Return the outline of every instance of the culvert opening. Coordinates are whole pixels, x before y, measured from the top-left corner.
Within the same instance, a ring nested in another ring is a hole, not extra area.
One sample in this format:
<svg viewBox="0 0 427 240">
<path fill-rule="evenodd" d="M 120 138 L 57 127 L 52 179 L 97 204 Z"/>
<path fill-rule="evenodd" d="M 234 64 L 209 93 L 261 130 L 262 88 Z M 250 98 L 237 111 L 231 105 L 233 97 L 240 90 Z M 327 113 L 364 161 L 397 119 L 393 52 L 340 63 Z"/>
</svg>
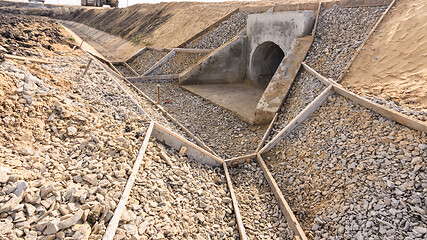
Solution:
<svg viewBox="0 0 427 240">
<path fill-rule="evenodd" d="M 281 62 L 284 57 L 284 53 L 282 49 L 276 44 L 272 42 L 264 42 L 256 48 L 252 56 L 251 62 L 252 76 L 254 81 L 262 88 L 266 88 Z"/>
</svg>

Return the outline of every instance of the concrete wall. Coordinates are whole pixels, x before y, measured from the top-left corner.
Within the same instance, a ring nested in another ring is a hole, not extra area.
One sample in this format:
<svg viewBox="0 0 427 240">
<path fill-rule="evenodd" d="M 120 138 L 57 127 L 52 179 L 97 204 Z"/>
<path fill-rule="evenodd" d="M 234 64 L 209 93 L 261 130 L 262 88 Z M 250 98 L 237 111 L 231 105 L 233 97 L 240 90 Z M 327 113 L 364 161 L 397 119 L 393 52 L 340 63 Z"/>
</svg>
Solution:
<svg viewBox="0 0 427 240">
<path fill-rule="evenodd" d="M 279 12 L 256 14 L 252 14 L 248 16 L 247 26 L 248 44 L 247 52 L 248 56 L 247 67 L 247 78 L 255 83 L 258 83 L 256 77 L 254 77 L 253 64 L 253 60 L 252 58 L 255 51 L 258 46 L 266 42 L 272 42 L 279 46 L 284 53 L 288 52 L 292 45 L 295 39 L 311 34 L 315 20 L 315 14 L 311 11 L 295 11 L 293 12 Z"/>
<path fill-rule="evenodd" d="M 246 53 L 246 47 L 247 37 L 243 37 L 239 36 L 232 39 L 231 41 L 214 51 L 206 57 L 199 61 L 197 65 L 181 74 L 179 78 L 179 84 L 207 84 L 228 83 L 232 83 L 242 81 L 245 77 L 245 71 L 246 61 L 245 57 Z"/>
</svg>

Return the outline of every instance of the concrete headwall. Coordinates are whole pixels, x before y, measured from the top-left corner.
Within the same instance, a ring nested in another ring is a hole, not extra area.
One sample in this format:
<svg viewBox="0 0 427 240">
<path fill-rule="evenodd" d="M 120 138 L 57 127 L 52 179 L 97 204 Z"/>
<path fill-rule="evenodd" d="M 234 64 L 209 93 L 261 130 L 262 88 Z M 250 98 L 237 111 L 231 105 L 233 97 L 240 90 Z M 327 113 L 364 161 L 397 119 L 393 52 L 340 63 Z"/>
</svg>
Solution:
<svg viewBox="0 0 427 240">
<path fill-rule="evenodd" d="M 245 77 L 245 71 L 246 61 L 245 61 L 247 37 L 238 36 L 232 39 L 229 43 L 225 44 L 204 58 L 194 67 L 186 71 L 180 75 L 179 82 L 181 84 L 207 84 L 228 83 L 232 83 L 242 81 Z"/>
<path fill-rule="evenodd" d="M 248 46 L 247 76 L 248 79 L 256 83 L 257 83 L 257 79 L 254 76 L 255 73 L 253 61 L 253 56 L 258 46 L 266 42 L 271 42 L 279 46 L 284 53 L 288 52 L 292 45 L 295 39 L 311 34 L 315 20 L 315 14 L 311 11 L 296 11 L 292 12 L 279 12 L 256 14 L 252 14 L 248 16 L 247 24 Z"/>
</svg>

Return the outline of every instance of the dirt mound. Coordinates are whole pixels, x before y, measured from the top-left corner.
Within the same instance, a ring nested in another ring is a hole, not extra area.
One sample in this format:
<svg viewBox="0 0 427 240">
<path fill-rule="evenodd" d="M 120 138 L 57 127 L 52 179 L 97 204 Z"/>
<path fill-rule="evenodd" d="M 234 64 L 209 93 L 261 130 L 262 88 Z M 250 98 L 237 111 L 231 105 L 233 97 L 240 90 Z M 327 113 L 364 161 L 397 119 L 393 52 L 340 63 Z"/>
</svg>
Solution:
<svg viewBox="0 0 427 240">
<path fill-rule="evenodd" d="M 67 38 L 62 34 L 62 30 L 58 24 L 53 20 L 31 16 L 19 16 L 8 14 L 0 14 L 0 53 L 2 52 L 10 54 L 25 56 L 36 55 L 34 56 L 44 57 L 44 55 L 33 47 L 41 47 L 52 52 L 63 47 L 56 44 L 61 44 L 72 45 L 71 40 Z"/>
<path fill-rule="evenodd" d="M 427 58 L 425 57 L 427 53 L 427 2 L 420 0 L 407 0 L 403 1 L 398 1 L 396 5 L 384 19 L 358 56 L 351 67 L 350 71 L 342 83 L 354 91 L 371 96 L 375 96 L 396 102 L 401 105 L 417 109 L 427 109 Z"/>
</svg>

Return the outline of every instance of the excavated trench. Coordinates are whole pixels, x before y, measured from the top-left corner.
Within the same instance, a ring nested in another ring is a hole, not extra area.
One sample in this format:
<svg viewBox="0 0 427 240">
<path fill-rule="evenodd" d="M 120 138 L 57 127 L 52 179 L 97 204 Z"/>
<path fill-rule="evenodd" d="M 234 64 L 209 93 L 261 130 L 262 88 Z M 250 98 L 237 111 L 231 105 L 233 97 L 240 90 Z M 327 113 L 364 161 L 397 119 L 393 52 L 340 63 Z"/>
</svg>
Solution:
<svg viewBox="0 0 427 240">
<path fill-rule="evenodd" d="M 426 227 L 420 212 L 407 211 L 422 204 L 423 187 L 427 184 L 424 171 L 420 172 L 419 161 L 413 160 L 427 157 L 421 146 L 425 140 L 425 134 L 404 127 L 333 94 L 313 116 L 264 156 L 268 167 L 309 238 L 346 239 L 355 236 L 360 240 L 380 233 L 401 238 L 420 236 L 415 233 L 407 233 L 412 226 Z M 253 153 L 266 130 L 266 126 L 254 126 L 242 121 L 234 114 L 204 99 L 185 90 L 174 80 L 149 80 L 139 81 L 135 79 L 132 83 L 152 99 L 157 101 L 157 90 L 160 85 L 160 104 L 175 118 L 223 158 L 227 159 Z M 347 8 L 336 5 L 328 9 L 321 8 L 317 30 L 305 61 L 324 76 L 336 79 L 341 73 L 386 7 L 363 7 Z M 247 234 L 250 239 L 293 239 L 294 234 L 288 226 L 272 192 L 264 178 L 261 169 L 253 162 L 229 168 Z M 187 197 L 194 206 L 198 206 L 197 211 L 211 211 L 222 216 L 211 222 L 206 222 L 195 214 L 195 218 L 182 226 L 178 221 L 169 226 L 164 237 L 171 233 L 193 226 L 201 231 L 190 236 L 206 237 L 212 233 L 235 238 L 238 231 L 226 227 L 234 224 L 230 204 L 215 205 L 214 196 L 206 196 L 186 185 L 186 179 L 174 177 L 176 165 L 170 165 L 167 160 L 157 156 L 151 167 L 164 168 L 164 177 L 157 180 L 144 181 L 145 174 L 138 180 L 141 186 L 156 184 L 161 187 L 164 181 L 173 183 L 176 189 L 165 189 L 165 195 L 150 195 L 149 190 L 140 187 L 132 193 L 139 198 L 148 198 L 147 206 L 140 210 L 140 217 L 157 214 L 148 210 L 150 206 L 160 211 L 164 204 L 163 199 L 174 198 L 179 209 L 181 197 Z M 303 69 L 296 77 L 286 100 L 282 106 L 272 130 L 267 138 L 268 142 L 327 87 Z M 279 46 L 267 41 L 256 48 L 252 61 L 253 76 L 262 88 L 267 85 L 285 55 Z M 149 75 L 179 74 L 207 54 L 177 54 Z M 236 34 L 243 29 L 242 19 L 246 14 L 234 15 L 223 24 L 190 43 L 185 47 L 204 48 L 217 48 L 220 41 L 212 33 L 225 31 L 227 24 L 239 23 L 235 30 Z M 127 63 L 140 75 L 144 74 L 151 66 L 165 56 L 167 52 L 147 50 Z M 211 178 L 221 178 L 214 187 L 225 190 L 223 175 L 216 170 L 207 169 L 184 160 L 185 169 L 194 174 Z M 136 75 L 123 66 L 116 68 L 126 77 Z M 173 150 L 163 150 L 176 159 L 181 159 Z M 220 195 L 227 196 L 228 192 L 218 190 Z M 153 235 L 155 230 L 147 228 Z M 358 113 L 365 117 L 362 121 Z"/>
</svg>

